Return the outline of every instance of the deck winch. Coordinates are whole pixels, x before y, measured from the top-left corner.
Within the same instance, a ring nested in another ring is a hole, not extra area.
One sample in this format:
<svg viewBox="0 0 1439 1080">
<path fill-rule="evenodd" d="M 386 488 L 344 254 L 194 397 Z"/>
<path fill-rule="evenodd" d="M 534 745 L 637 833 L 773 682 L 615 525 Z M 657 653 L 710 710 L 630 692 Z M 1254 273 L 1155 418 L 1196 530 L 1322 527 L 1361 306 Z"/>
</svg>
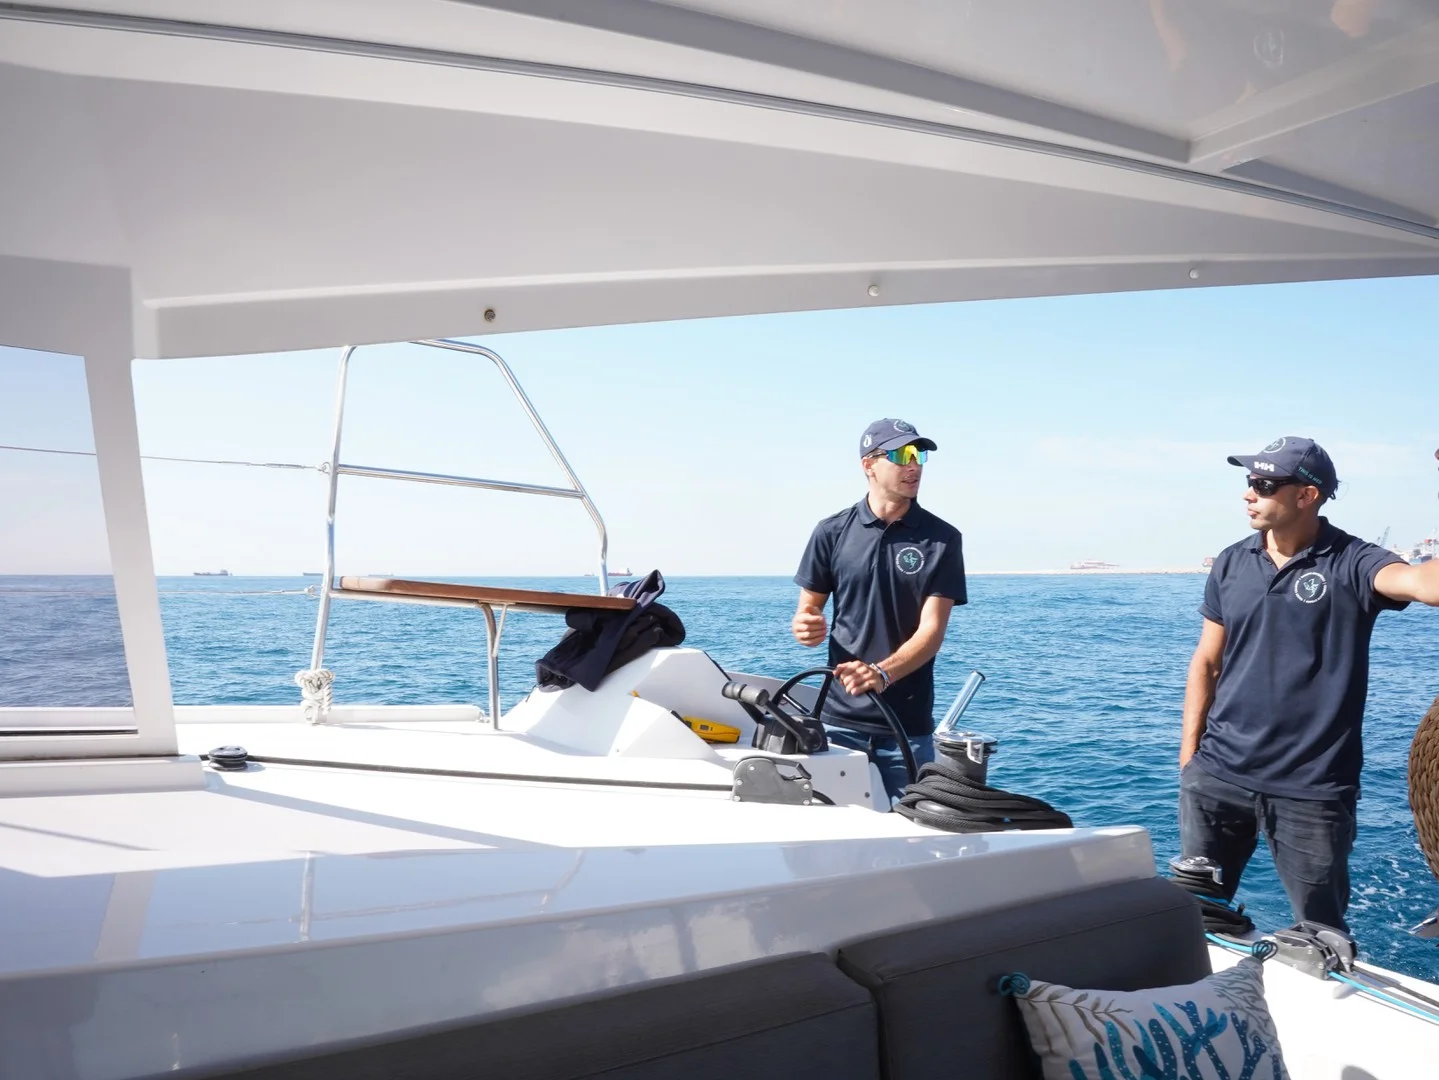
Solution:
<svg viewBox="0 0 1439 1080">
<path fill-rule="evenodd" d="M 917 779 L 906 788 L 894 810 L 918 823 L 942 830 L 965 833 L 1074 827 L 1068 815 L 1040 799 L 996 789 L 987 784 L 987 767 L 999 744 L 994 737 L 958 728 L 958 722 L 985 678 L 980 671 L 972 671 L 932 736 L 936 758 L 920 768 Z"/>
<path fill-rule="evenodd" d="M 989 758 L 997 751 L 998 740 L 990 736 L 958 729 L 958 722 L 985 679 L 983 673 L 973 669 L 933 733 L 932 739 L 937 754 L 942 755 L 979 784 L 986 784 Z"/>
</svg>

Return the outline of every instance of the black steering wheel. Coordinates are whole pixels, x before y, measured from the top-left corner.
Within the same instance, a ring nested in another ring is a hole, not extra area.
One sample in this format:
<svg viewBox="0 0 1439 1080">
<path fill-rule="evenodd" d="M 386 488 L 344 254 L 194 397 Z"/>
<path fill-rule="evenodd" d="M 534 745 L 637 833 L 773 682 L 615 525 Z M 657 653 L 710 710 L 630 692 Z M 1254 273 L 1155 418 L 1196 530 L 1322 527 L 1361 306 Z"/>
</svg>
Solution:
<svg viewBox="0 0 1439 1080">
<path fill-rule="evenodd" d="M 805 753 L 813 753 L 827 748 L 820 716 L 836 676 L 832 668 L 820 667 L 800 672 L 787 679 L 773 692 L 732 681 L 726 682 L 720 691 L 724 697 L 738 701 L 758 724 L 766 726 L 777 725 L 792 735 L 799 750 Z M 885 724 L 829 718 L 823 722 L 832 726 L 871 736 L 892 737 L 899 747 L 910 783 L 918 780 L 918 766 L 907 736 L 893 710 L 878 692 L 870 690 L 866 695 L 884 718 Z M 795 698 L 793 692 L 798 684 L 816 676 L 824 676 L 813 705 L 806 706 Z"/>
<path fill-rule="evenodd" d="M 819 721 L 822 713 L 824 704 L 835 680 L 833 668 L 820 667 L 806 670 L 792 676 L 781 684 L 772 695 L 771 700 L 790 707 L 802 718 Z M 793 697 L 792 692 L 799 684 L 817 675 L 822 675 L 824 679 L 821 683 L 812 707 L 807 707 Z"/>
</svg>

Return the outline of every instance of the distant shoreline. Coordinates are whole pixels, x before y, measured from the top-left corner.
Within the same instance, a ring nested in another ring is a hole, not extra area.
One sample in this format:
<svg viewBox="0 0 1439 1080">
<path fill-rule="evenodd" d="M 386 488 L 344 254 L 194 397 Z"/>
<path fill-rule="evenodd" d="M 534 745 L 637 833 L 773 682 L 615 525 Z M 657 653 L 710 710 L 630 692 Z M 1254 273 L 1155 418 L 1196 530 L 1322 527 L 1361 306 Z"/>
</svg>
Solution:
<svg viewBox="0 0 1439 1080">
<path fill-rule="evenodd" d="M 1209 572 L 1207 568 L 1200 567 L 1148 568 L 1132 568 L 1114 567 L 1112 568 L 1016 570 L 966 570 L 967 576 L 1047 576 L 1154 575 L 1172 575 L 1205 574 Z"/>
</svg>

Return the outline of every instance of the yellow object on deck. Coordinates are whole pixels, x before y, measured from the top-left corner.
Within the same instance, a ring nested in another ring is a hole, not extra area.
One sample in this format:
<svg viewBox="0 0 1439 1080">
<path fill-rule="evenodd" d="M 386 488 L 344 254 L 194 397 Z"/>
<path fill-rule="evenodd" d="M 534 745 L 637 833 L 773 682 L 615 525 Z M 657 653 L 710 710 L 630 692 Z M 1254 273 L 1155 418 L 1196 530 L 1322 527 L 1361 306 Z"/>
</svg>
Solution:
<svg viewBox="0 0 1439 1080">
<path fill-rule="evenodd" d="M 740 735 L 740 728 L 692 716 L 681 716 L 682 721 L 706 742 L 729 744 L 736 743 Z"/>
</svg>

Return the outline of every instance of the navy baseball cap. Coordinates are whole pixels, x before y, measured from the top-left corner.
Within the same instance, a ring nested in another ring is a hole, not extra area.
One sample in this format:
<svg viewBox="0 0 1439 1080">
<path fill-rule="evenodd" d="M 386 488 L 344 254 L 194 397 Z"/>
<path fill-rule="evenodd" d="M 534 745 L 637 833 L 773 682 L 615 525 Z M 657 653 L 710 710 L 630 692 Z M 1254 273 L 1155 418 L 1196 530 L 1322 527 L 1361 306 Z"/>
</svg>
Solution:
<svg viewBox="0 0 1439 1080">
<path fill-rule="evenodd" d="M 1307 484 L 1317 487 L 1326 498 L 1334 496 L 1338 483 L 1336 470 L 1327 452 L 1312 439 L 1294 436 L 1279 437 L 1255 454 L 1229 456 L 1228 462 L 1258 476 L 1295 477 Z"/>
<path fill-rule="evenodd" d="M 860 442 L 860 454 L 862 458 L 880 451 L 889 451 L 911 444 L 922 450 L 936 450 L 937 446 L 934 441 L 919 435 L 913 425 L 901 419 L 884 418 L 871 423 L 866 429 Z"/>
</svg>

